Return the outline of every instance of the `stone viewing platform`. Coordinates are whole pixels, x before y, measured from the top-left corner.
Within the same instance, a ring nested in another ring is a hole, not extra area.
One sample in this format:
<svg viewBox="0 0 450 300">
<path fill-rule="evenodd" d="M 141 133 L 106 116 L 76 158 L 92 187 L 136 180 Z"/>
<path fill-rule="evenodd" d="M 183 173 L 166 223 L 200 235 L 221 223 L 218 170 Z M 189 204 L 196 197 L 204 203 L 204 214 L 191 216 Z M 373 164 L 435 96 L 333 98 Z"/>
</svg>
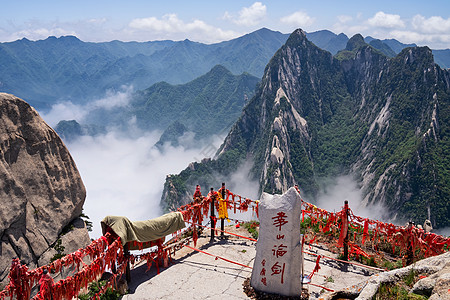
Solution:
<svg viewBox="0 0 450 300">
<path fill-rule="evenodd" d="M 251 299 L 244 291 L 243 282 L 251 278 L 252 269 L 236 265 L 189 249 L 184 248 L 177 252 L 172 262 L 168 268 L 160 268 L 160 275 L 153 266 L 147 273 L 147 266 L 144 261 L 138 265 L 131 271 L 132 281 L 129 287 L 131 292 L 122 299 L 214 299 L 218 297 L 227 297 L 231 299 Z M 249 266 L 253 266 L 256 254 L 255 242 L 232 236 L 228 236 L 223 240 L 217 239 L 213 244 L 209 243 L 210 239 L 209 230 L 204 230 L 203 234 L 198 237 L 197 248 L 208 253 L 230 259 Z M 337 290 L 347 287 L 351 284 L 365 280 L 373 274 L 378 273 L 355 266 L 350 266 L 347 272 L 343 272 L 344 266 L 337 262 L 324 259 L 319 272 L 314 275 L 314 282 L 330 289 Z M 316 260 L 314 256 L 305 255 L 304 264 L 305 273 L 309 273 L 314 269 Z M 322 288 L 310 285 L 305 286 L 309 293 L 309 299 L 320 299 Z M 249 237 L 251 236 L 246 229 L 233 226 L 226 226 L 226 231 Z M 336 257 L 336 255 L 324 249 L 315 247 L 310 249 L 306 250 L 325 256 Z"/>
</svg>

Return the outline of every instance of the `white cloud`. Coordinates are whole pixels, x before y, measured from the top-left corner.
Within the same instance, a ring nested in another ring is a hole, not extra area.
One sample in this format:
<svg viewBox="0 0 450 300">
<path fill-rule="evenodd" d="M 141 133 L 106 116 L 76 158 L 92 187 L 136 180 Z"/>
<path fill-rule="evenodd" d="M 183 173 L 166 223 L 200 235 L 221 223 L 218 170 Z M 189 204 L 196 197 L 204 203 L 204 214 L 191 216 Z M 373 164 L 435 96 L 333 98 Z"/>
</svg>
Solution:
<svg viewBox="0 0 450 300">
<path fill-rule="evenodd" d="M 129 25 L 132 28 L 146 30 L 153 30 L 163 32 L 176 32 L 182 30 L 180 27 L 184 23 L 174 14 L 168 14 L 164 15 L 162 19 L 157 19 L 156 17 L 152 17 L 136 19 L 132 20 Z"/>
<path fill-rule="evenodd" d="M 236 17 L 230 14 L 228 11 L 224 13 L 223 19 L 230 20 L 234 23 L 238 25 L 249 26 L 253 26 L 259 24 L 263 20 L 266 15 L 267 11 L 267 6 L 259 2 L 255 2 L 249 7 L 244 7 L 241 9 Z"/>
<path fill-rule="evenodd" d="M 221 41 L 234 38 L 238 36 L 236 32 L 229 30 L 223 30 L 208 24 L 201 20 L 196 19 L 191 22 L 186 22 L 178 18 L 177 14 L 166 14 L 160 19 L 153 17 L 134 19 L 129 23 L 129 28 L 134 31 L 149 32 L 153 34 L 158 34 L 163 37 L 171 39 L 184 38 L 188 37 L 197 41 L 212 42 Z"/>
<path fill-rule="evenodd" d="M 61 37 L 60 36 L 72 35 L 86 41 L 96 41 L 101 40 L 103 41 L 113 34 L 117 36 L 118 32 L 117 30 L 108 29 L 108 19 L 95 19 L 72 21 L 74 22 L 66 21 L 45 21 L 33 19 L 25 23 L 17 24 L 8 24 L 9 26 L 4 28 L 4 32 L 0 32 L 0 40 L 5 41 L 13 41 L 24 38 L 24 37 L 31 40 L 41 40 L 51 36 Z"/>
<path fill-rule="evenodd" d="M 361 15 L 361 13 L 359 13 L 354 17 L 355 16 L 345 15 L 340 15 L 335 18 L 337 18 L 337 22 L 332 25 L 329 29 L 335 33 L 344 33 L 348 36 L 352 36 L 357 33 L 361 33 L 365 31 L 367 29 L 367 25 L 363 25 L 365 23 L 360 21 Z"/>
<path fill-rule="evenodd" d="M 222 19 L 227 20 L 233 20 L 233 16 L 227 11 L 226 10 L 222 18 Z"/>
<path fill-rule="evenodd" d="M 297 11 L 290 15 L 281 18 L 280 21 L 283 23 L 300 27 L 304 27 L 312 25 L 315 22 L 315 18 L 310 17 L 308 14 L 302 11 Z"/>
<path fill-rule="evenodd" d="M 440 16 L 434 16 L 427 18 L 419 14 L 410 19 L 402 19 L 400 15 L 388 14 L 380 11 L 366 21 L 361 23 L 361 26 L 357 26 L 353 29 L 359 29 L 360 33 L 382 39 L 393 38 L 398 40 L 403 43 L 415 43 L 422 46 L 428 46 L 435 49 L 449 48 L 450 40 L 450 18 L 445 19 Z M 338 22 L 334 26 L 333 30 L 340 30 L 347 33 L 352 33 L 352 28 L 351 23 Z"/>
<path fill-rule="evenodd" d="M 439 16 L 434 16 L 426 18 L 419 14 L 410 19 L 405 19 L 396 14 L 388 14 L 379 10 L 372 18 L 364 20 L 360 14 L 353 16 L 342 15 L 337 17 L 337 21 L 330 29 L 336 33 L 344 32 L 349 37 L 357 33 L 361 33 L 365 36 L 370 36 L 381 39 L 387 39 L 391 38 L 396 39 L 403 43 L 415 43 L 421 46 L 428 46 L 433 49 L 438 49 L 449 48 L 450 42 L 450 18 L 446 19 Z"/>
<path fill-rule="evenodd" d="M 94 101 L 88 104 L 88 110 L 95 109 L 99 108 L 110 109 L 117 107 L 123 107 L 127 105 L 131 99 L 131 95 L 134 90 L 132 86 L 122 86 L 121 91 L 116 91 L 108 90 L 105 97 Z"/>
<path fill-rule="evenodd" d="M 440 228 L 432 231 L 432 233 L 435 233 L 446 237 L 450 237 L 450 227 L 446 227 L 444 228 Z"/>
<path fill-rule="evenodd" d="M 401 28 L 405 27 L 405 23 L 401 19 L 400 15 L 391 14 L 387 14 L 381 11 L 378 11 L 372 18 L 368 19 L 367 23 L 372 26 L 376 27 L 387 28 Z"/>
<path fill-rule="evenodd" d="M 395 39 L 396 39 L 405 43 L 410 43 L 422 41 L 423 42 L 427 37 L 424 35 L 417 32 L 411 31 L 410 31 L 395 30 L 390 32 L 391 36 Z"/>
<path fill-rule="evenodd" d="M 95 24 L 103 24 L 107 22 L 107 19 L 105 18 L 97 18 L 99 19 L 94 18 L 92 19 L 87 20 L 88 23 Z"/>
<path fill-rule="evenodd" d="M 54 36 L 58 37 L 62 36 L 71 35 L 75 36 L 77 35 L 76 31 L 59 27 L 49 28 L 39 27 L 41 28 L 25 29 L 9 34 L 10 35 L 4 39 L 11 41 L 21 39 L 24 37 L 31 40 L 40 40 L 45 39 L 50 36 Z"/>
<path fill-rule="evenodd" d="M 337 22 L 329 29 L 335 33 L 344 33 L 348 36 L 350 37 L 354 35 L 354 34 L 361 33 L 365 32 L 367 30 L 367 26 L 363 24 L 358 24 L 354 25 L 351 23 L 347 23 Z"/>
<path fill-rule="evenodd" d="M 446 19 L 439 16 L 434 16 L 426 18 L 421 15 L 415 15 L 411 21 L 411 26 L 408 26 L 409 30 L 394 30 L 389 33 L 391 37 L 399 40 L 405 43 L 415 43 L 421 45 L 427 45 L 434 49 L 449 48 L 450 40 L 450 18 Z"/>
<path fill-rule="evenodd" d="M 420 15 L 415 15 L 412 20 L 412 27 L 416 30 L 423 33 L 432 34 L 443 34 L 448 36 L 450 31 L 450 18 L 446 19 L 439 16 L 433 16 L 428 19 Z"/>
<path fill-rule="evenodd" d="M 250 178 L 251 170 L 253 166 L 253 162 L 249 160 L 242 163 L 239 167 L 227 180 L 227 188 L 234 193 L 254 200 L 258 199 L 259 193 L 259 182 L 256 180 L 252 181 L 248 178 Z"/>
<path fill-rule="evenodd" d="M 406 31 L 396 30 L 389 33 L 391 37 L 400 41 L 404 43 L 415 43 L 421 45 L 427 45 L 434 49 L 449 48 L 450 42 L 450 34 L 430 34 L 413 31 Z"/>
<path fill-rule="evenodd" d="M 266 14 L 266 6 L 264 5 L 260 2 L 255 2 L 249 7 L 244 7 L 239 13 L 239 18 L 237 21 L 238 24 L 249 26 L 258 24 L 265 16 Z"/>
<path fill-rule="evenodd" d="M 69 101 L 57 103 L 52 106 L 51 111 L 45 112 L 39 112 L 41 116 L 51 127 L 55 127 L 59 121 L 64 120 L 83 120 L 88 113 L 86 109 Z"/>
<path fill-rule="evenodd" d="M 336 212 L 341 210 L 344 205 L 344 201 L 348 199 L 349 206 L 356 215 L 363 217 L 385 221 L 388 221 L 382 213 L 386 211 L 379 202 L 378 204 L 366 206 L 361 203 L 363 198 L 361 189 L 358 186 L 357 182 L 353 180 L 350 176 L 341 176 L 336 178 L 324 180 L 324 184 L 317 203 L 317 206 L 330 212 Z"/>
<path fill-rule="evenodd" d="M 86 116 L 92 111 L 96 109 L 104 109 L 108 110 L 117 107 L 124 107 L 129 103 L 133 90 L 133 86 L 122 86 L 121 91 L 115 91 L 107 90 L 105 97 L 89 102 L 84 105 L 75 104 L 70 101 L 62 101 L 53 105 L 49 111 L 45 112 L 40 112 L 40 114 L 43 118 L 50 126 L 54 127 L 62 120 L 76 120 L 79 122 L 83 122 Z"/>
<path fill-rule="evenodd" d="M 341 23 L 347 23 L 353 20 L 353 17 L 352 16 L 344 15 L 340 15 L 338 16 L 337 17 L 338 21 Z"/>
<path fill-rule="evenodd" d="M 188 22 L 179 18 L 176 14 L 167 14 L 160 18 L 154 17 L 134 19 L 124 25 L 116 23 L 112 20 L 105 18 L 88 19 L 71 22 L 64 21 L 44 22 L 37 20 L 33 20 L 26 23 L 0 30 L 0 41 L 13 41 L 25 37 L 32 40 L 38 40 L 45 39 L 51 35 L 55 36 L 74 35 L 84 41 L 99 42 L 112 40 L 133 41 L 143 41 L 169 39 L 170 40 L 183 40 L 187 38 L 201 42 L 209 43 L 218 42 L 235 38 L 242 34 L 231 30 L 224 30 L 197 19 Z"/>
</svg>

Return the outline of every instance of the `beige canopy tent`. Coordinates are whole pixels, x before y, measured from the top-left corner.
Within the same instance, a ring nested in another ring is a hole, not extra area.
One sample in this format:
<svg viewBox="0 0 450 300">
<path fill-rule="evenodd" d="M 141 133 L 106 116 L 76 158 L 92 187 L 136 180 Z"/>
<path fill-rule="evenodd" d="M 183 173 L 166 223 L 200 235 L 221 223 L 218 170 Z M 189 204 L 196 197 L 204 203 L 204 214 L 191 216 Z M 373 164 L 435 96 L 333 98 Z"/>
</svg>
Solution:
<svg viewBox="0 0 450 300">
<path fill-rule="evenodd" d="M 116 234 L 120 237 L 123 245 L 129 242 L 137 241 L 138 242 L 144 243 L 157 240 L 184 228 L 186 227 L 181 212 L 172 212 L 156 218 L 144 221 L 130 221 L 128 218 L 120 216 L 106 216 L 101 222 L 103 235 L 105 235 L 109 227 Z M 139 248 L 133 247 L 130 242 L 130 250 L 135 250 Z"/>
</svg>

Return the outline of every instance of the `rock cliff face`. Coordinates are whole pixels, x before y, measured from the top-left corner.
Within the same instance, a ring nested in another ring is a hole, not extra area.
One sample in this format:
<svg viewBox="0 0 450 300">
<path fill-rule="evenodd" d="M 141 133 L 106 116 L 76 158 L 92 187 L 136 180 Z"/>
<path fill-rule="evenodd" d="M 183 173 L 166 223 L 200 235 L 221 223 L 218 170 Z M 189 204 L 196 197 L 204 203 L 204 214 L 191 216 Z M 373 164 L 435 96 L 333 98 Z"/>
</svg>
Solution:
<svg viewBox="0 0 450 300">
<path fill-rule="evenodd" d="M 251 174 L 259 180 L 261 191 L 272 193 L 282 193 L 295 184 L 299 185 L 307 199 L 314 201 L 319 192 L 321 179 L 351 174 L 358 181 L 363 192 L 365 202 L 383 202 L 393 214 L 400 214 L 421 223 L 431 215 L 432 223 L 438 227 L 448 226 L 450 187 L 449 161 L 450 137 L 450 76 L 448 71 L 440 69 L 434 62 L 431 50 L 426 47 L 406 48 L 394 58 L 389 58 L 366 43 L 359 34 L 350 39 L 346 48 L 334 56 L 310 43 L 302 30 L 296 30 L 276 53 L 267 66 L 259 88 L 226 138 L 215 160 L 193 165 L 178 175 L 169 176 L 165 186 L 168 190 L 164 194 L 172 197 L 162 199 L 164 204 L 185 201 L 186 187 L 198 183 L 208 186 L 214 186 L 216 178 L 210 174 L 229 174 L 248 158 L 255 162 Z"/>
<path fill-rule="evenodd" d="M 31 268 L 38 265 L 47 264 L 52 256 L 57 252 L 54 248 L 58 239 L 62 240 L 65 254 L 89 244 L 89 236 L 83 222 L 76 220 L 81 214 L 86 194 L 85 189 L 75 164 L 67 149 L 54 130 L 45 123 L 35 110 L 22 100 L 9 94 L 0 93 L 0 227 L 0 284 L 7 277 L 12 258 L 17 257 Z M 64 228 L 73 230 L 63 238 L 60 236 Z M 67 227 L 72 221 L 72 226 Z"/>
</svg>

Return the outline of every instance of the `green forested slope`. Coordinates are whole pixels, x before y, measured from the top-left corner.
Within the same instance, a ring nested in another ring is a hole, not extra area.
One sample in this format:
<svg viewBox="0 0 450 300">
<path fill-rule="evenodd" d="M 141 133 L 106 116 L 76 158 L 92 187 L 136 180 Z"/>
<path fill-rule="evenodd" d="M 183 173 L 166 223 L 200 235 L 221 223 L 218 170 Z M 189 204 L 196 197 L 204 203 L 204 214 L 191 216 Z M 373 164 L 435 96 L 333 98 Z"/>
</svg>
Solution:
<svg viewBox="0 0 450 300">
<path fill-rule="evenodd" d="M 250 74 L 234 75 L 222 66 L 218 65 L 202 76 L 188 83 L 181 85 L 171 85 L 164 82 L 158 83 L 145 90 L 137 93 L 130 104 L 129 115 L 135 115 L 139 126 L 146 129 L 164 129 L 175 121 L 181 122 L 188 130 L 194 131 L 200 138 L 219 133 L 222 130 L 231 126 L 239 116 L 244 105 L 247 97 L 252 98 L 258 79 Z"/>
</svg>

